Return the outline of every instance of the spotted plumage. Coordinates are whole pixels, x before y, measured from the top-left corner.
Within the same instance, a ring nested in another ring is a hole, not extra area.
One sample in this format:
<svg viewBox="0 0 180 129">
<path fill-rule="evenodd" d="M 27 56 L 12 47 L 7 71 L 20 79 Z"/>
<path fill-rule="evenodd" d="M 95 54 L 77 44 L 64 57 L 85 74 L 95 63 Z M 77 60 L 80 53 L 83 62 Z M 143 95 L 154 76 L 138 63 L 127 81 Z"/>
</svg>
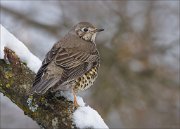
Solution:
<svg viewBox="0 0 180 129">
<path fill-rule="evenodd" d="M 103 29 L 98 29 L 91 24 L 87 22 L 80 22 L 71 29 L 68 34 L 63 37 L 59 42 L 57 42 L 47 54 L 43 62 L 41 67 L 38 72 L 34 81 L 33 86 L 30 92 L 33 94 L 33 93 L 42 94 L 46 93 L 47 89 L 53 92 L 60 90 L 71 90 L 74 94 L 80 91 L 82 91 L 90 87 L 93 83 L 97 77 L 98 67 L 99 69 L 100 58 L 99 53 L 96 47 L 95 40 L 95 39 L 97 32 L 103 31 Z"/>
<path fill-rule="evenodd" d="M 87 89 L 92 86 L 97 77 L 98 73 L 97 72 L 97 67 L 95 67 L 91 69 L 86 73 L 82 76 L 75 80 L 74 85 L 73 83 L 75 91 L 75 92 L 82 91 Z"/>
</svg>

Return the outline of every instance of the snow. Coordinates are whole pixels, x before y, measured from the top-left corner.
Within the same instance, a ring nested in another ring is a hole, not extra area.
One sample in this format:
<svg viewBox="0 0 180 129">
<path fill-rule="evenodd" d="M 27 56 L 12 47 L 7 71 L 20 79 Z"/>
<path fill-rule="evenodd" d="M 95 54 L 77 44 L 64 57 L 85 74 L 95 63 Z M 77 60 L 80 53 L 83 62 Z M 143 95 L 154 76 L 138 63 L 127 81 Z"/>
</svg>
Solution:
<svg viewBox="0 0 180 129">
<path fill-rule="evenodd" d="M 14 51 L 20 59 L 21 61 L 26 63 L 29 68 L 36 73 L 40 67 L 42 63 L 40 59 L 31 53 L 29 49 L 20 41 L 12 34 L 5 28 L 0 24 L 1 31 L 0 33 L 1 37 L 0 52 L 0 59 L 3 59 L 4 57 L 4 47 L 6 47 Z"/>
<path fill-rule="evenodd" d="M 77 101 L 80 107 L 77 108 L 73 114 L 72 119 L 73 117 L 73 122 L 75 123 L 76 127 L 77 127 L 81 129 L 88 128 L 93 128 L 97 129 L 95 128 L 104 129 L 108 129 L 108 127 L 105 123 L 104 121 L 98 113 L 97 111 L 88 106 L 85 106 L 85 104 L 83 100 L 80 96 L 75 96 L 77 97 Z M 67 100 L 72 101 L 74 100 L 73 94 L 71 92 L 67 91 L 62 91 L 58 93 L 57 92 L 56 96 L 62 96 L 66 98 Z"/>
<path fill-rule="evenodd" d="M 104 122 L 100 115 L 99 115 L 97 111 L 88 106 L 84 106 L 82 107 L 78 107 L 78 108 L 73 114 L 73 121 L 79 129 L 80 128 L 93 128 L 108 129 L 108 127 Z"/>
</svg>

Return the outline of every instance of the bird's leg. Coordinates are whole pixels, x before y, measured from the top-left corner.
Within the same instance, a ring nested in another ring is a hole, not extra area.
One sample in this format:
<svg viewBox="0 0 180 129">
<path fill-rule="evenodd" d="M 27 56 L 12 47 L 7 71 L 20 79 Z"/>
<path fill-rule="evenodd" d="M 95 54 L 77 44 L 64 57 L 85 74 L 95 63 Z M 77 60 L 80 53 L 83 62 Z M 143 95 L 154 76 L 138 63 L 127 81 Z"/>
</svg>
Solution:
<svg viewBox="0 0 180 129">
<path fill-rule="evenodd" d="M 72 89 L 72 91 L 74 98 L 74 105 L 76 109 L 77 107 L 78 109 L 79 105 L 77 102 L 76 95 L 74 91 L 74 89 Z"/>
</svg>

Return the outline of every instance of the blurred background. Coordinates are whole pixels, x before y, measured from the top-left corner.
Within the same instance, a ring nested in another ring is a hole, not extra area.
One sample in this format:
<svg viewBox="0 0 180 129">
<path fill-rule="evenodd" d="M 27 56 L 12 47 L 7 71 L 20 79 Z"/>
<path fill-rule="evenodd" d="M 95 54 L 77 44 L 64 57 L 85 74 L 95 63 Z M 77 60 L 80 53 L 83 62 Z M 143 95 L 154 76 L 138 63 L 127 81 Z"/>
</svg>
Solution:
<svg viewBox="0 0 180 129">
<path fill-rule="evenodd" d="M 179 18 L 180 4 L 179 0 L 147 0 L 137 1 L 133 0 L 109 1 L 50 1 L 9 1 L 3 0 L 0 5 L 1 11 L 1 24 L 5 27 L 27 46 L 32 52 L 42 60 L 55 42 L 62 38 L 68 31 L 71 27 L 81 21 L 87 21 L 97 26 L 105 29 L 105 31 L 99 34 L 96 41 L 101 57 L 101 65 L 98 78 L 93 87 L 86 91 L 80 94 L 86 103 L 98 111 L 104 120 L 110 128 L 166 128 L 171 129 L 180 128 L 180 100 L 179 61 L 180 59 L 179 54 L 180 29 L 179 31 L 180 23 Z M 40 128 L 37 124 L 29 118 L 15 105 L 7 98 L 1 94 L 1 112 L 0 116 L 1 122 L 1 128 Z"/>
</svg>

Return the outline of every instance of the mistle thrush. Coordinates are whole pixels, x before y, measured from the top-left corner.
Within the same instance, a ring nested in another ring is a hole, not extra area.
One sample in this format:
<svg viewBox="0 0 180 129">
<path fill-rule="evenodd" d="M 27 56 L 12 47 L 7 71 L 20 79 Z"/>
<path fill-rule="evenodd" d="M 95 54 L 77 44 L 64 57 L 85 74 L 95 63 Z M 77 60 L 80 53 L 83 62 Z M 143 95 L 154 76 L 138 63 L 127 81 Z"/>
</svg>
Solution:
<svg viewBox="0 0 180 129">
<path fill-rule="evenodd" d="M 103 31 L 105 29 L 99 29 L 87 22 L 80 22 L 71 29 L 68 34 L 65 35 L 61 40 L 57 42 L 47 54 L 43 62 L 42 61 L 42 65 L 37 74 L 30 93 L 44 94 L 48 89 L 53 92 L 59 90 L 63 91 L 66 90 L 72 90 L 74 97 L 74 105 L 78 107 L 78 104 L 76 100 L 76 95 L 75 95 L 78 91 L 82 91 L 90 87 L 93 83 L 97 77 L 97 72 L 100 64 L 100 58 L 99 53 L 96 47 L 95 40 L 95 39 L 97 32 Z"/>
</svg>

